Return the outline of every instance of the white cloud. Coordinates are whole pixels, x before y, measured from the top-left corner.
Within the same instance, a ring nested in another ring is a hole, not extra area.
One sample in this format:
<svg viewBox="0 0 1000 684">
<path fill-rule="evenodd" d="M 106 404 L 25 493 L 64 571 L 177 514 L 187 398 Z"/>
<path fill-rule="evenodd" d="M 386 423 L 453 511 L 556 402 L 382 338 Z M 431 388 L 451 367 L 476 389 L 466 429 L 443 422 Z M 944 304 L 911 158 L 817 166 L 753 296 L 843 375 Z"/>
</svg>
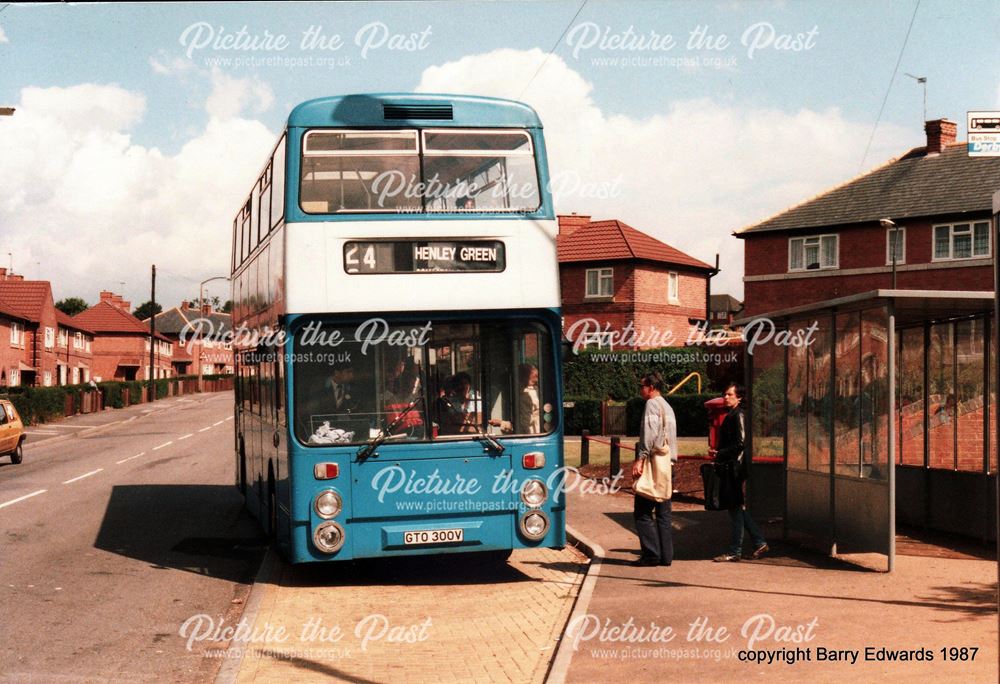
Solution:
<svg viewBox="0 0 1000 684">
<path fill-rule="evenodd" d="M 212 119 L 227 120 L 237 116 L 249 106 L 257 113 L 268 110 L 274 102 L 273 92 L 269 85 L 255 79 L 240 79 L 229 76 L 214 66 L 211 73 L 212 91 L 206 102 L 206 109 Z"/>
<path fill-rule="evenodd" d="M 149 265 L 158 264 L 158 299 L 171 305 L 196 295 L 199 279 L 229 273 L 232 219 L 276 137 L 262 123 L 238 117 L 238 110 L 214 111 L 207 124 L 174 155 L 133 143 L 128 130 L 144 116 L 145 98 L 140 94 L 109 85 L 84 84 L 66 88 L 24 88 L 15 115 L 0 122 L 0 177 L 0 253 L 12 252 L 15 269 L 29 276 L 52 280 L 55 297 L 80 296 L 94 303 L 100 288 L 120 290 L 119 282 L 126 281 L 125 296 L 137 304 L 148 299 Z"/>
<path fill-rule="evenodd" d="M 192 61 L 179 57 L 171 57 L 166 51 L 161 49 L 156 56 L 149 57 L 149 63 L 154 72 L 161 75 L 171 75 L 184 73 L 192 71 L 196 68 Z"/>
<path fill-rule="evenodd" d="M 4 43 L 8 43 L 9 41 L 4 31 L 2 26 L 0 26 L 0 44 Z"/>
<path fill-rule="evenodd" d="M 704 261 L 714 264 L 714 255 L 719 252 L 723 271 L 713 282 L 713 291 L 742 296 L 743 243 L 731 233 L 854 176 L 870 132 L 870 124 L 848 121 L 837 108 L 819 112 L 804 108 L 794 112 L 722 103 L 708 98 L 676 101 L 666 110 L 648 118 L 602 111 L 591 99 L 592 85 L 556 55 L 550 56 L 521 99 L 535 108 L 544 124 L 552 176 L 592 183 L 591 188 L 619 189 L 612 198 L 585 196 L 581 186 L 554 186 L 556 212 L 589 214 L 596 218 L 617 218 Z M 417 89 L 423 92 L 459 92 L 517 99 L 546 56 L 539 48 L 526 51 L 504 49 L 425 69 Z M 905 151 L 903 131 L 883 125 L 867 159 L 882 160 Z"/>
</svg>

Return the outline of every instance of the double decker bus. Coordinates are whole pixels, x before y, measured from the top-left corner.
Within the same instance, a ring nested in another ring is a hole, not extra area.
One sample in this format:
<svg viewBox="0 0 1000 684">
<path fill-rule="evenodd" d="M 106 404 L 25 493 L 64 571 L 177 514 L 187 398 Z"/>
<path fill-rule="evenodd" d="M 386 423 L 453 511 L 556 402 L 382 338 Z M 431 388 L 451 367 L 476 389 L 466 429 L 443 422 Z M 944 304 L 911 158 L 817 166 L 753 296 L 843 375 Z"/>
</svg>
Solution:
<svg viewBox="0 0 1000 684">
<path fill-rule="evenodd" d="M 297 105 L 233 225 L 232 286 L 237 381 L 235 419 L 236 480 L 250 510 L 290 562 L 334 561 L 419 554 L 483 552 L 502 557 L 519 548 L 564 546 L 565 540 L 560 344 L 561 327 L 556 232 L 541 124 L 532 108 L 517 102 L 472 96 L 380 94 L 320 98 Z"/>
</svg>

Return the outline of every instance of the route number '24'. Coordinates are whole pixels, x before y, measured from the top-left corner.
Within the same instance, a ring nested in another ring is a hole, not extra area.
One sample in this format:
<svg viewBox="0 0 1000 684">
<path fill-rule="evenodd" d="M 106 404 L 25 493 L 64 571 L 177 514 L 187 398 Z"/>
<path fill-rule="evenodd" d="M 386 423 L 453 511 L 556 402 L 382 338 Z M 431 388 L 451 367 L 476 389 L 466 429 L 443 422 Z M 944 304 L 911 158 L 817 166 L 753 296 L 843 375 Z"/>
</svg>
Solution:
<svg viewBox="0 0 1000 684">
<path fill-rule="evenodd" d="M 358 259 L 359 246 L 355 244 L 349 247 L 345 256 L 345 262 L 349 270 L 359 270 L 360 261 Z M 370 270 L 376 270 L 376 265 L 374 245 L 368 245 L 364 250 L 362 261 Z"/>
</svg>

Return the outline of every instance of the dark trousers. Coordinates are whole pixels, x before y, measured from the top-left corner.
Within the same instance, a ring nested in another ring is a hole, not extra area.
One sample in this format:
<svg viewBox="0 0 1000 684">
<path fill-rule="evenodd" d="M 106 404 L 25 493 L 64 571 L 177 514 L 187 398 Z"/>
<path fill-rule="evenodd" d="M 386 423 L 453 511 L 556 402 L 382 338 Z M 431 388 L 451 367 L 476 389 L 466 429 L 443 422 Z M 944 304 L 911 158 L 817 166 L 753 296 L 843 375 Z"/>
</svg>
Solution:
<svg viewBox="0 0 1000 684">
<path fill-rule="evenodd" d="M 660 563 L 671 563 L 673 558 L 673 551 L 671 527 L 671 513 L 672 509 L 670 499 L 660 503 L 638 496 L 634 496 L 634 521 L 641 548 L 641 559 L 654 560 Z"/>
</svg>

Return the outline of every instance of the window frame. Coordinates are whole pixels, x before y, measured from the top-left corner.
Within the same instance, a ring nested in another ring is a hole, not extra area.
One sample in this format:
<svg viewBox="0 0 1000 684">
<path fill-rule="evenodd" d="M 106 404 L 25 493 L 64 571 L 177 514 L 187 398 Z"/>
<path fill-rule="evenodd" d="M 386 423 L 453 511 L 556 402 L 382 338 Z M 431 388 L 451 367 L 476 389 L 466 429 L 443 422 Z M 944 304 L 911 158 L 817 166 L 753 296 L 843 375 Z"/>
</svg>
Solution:
<svg viewBox="0 0 1000 684">
<path fill-rule="evenodd" d="M 604 299 L 613 298 L 614 294 L 614 267 L 600 267 L 598 268 L 589 268 L 585 270 L 585 291 L 584 299 Z M 591 271 L 597 273 L 597 292 L 593 293 L 590 292 L 590 275 Z M 601 294 L 601 283 L 606 279 L 609 283 L 609 294 Z M 602 272 L 607 272 L 605 276 Z"/>
<path fill-rule="evenodd" d="M 897 266 L 906 263 L 906 227 L 886 228 L 886 265 L 890 266 L 893 264 L 891 251 L 892 243 L 891 237 L 894 232 L 902 235 L 898 241 L 900 244 L 900 254 L 897 255 L 895 263 Z"/>
<path fill-rule="evenodd" d="M 803 272 L 839 269 L 839 233 L 827 233 L 814 235 L 792 237 L 788 238 L 788 272 Z M 808 268 L 805 255 L 806 242 L 815 240 L 819 259 L 819 268 Z M 823 265 L 823 242 L 824 238 L 832 238 L 834 242 L 834 260 L 832 264 Z M 796 242 L 801 242 L 801 254 L 802 266 L 793 268 L 793 256 L 795 251 L 794 247 Z"/>
<path fill-rule="evenodd" d="M 990 259 L 993 253 L 992 232 L 989 220 L 968 220 L 951 223 L 932 224 L 931 231 L 931 262 L 966 261 L 980 259 Z M 970 256 L 955 257 L 955 228 L 959 226 L 967 226 L 970 243 Z M 975 250 L 975 238 L 976 228 L 979 224 L 986 226 L 987 242 L 986 254 L 977 254 Z M 937 234 L 939 229 L 948 229 L 948 256 L 938 256 L 937 249 Z"/>
<path fill-rule="evenodd" d="M 680 304 L 679 287 L 679 273 L 675 271 L 668 272 L 667 287 L 667 299 L 670 304 Z"/>
</svg>

